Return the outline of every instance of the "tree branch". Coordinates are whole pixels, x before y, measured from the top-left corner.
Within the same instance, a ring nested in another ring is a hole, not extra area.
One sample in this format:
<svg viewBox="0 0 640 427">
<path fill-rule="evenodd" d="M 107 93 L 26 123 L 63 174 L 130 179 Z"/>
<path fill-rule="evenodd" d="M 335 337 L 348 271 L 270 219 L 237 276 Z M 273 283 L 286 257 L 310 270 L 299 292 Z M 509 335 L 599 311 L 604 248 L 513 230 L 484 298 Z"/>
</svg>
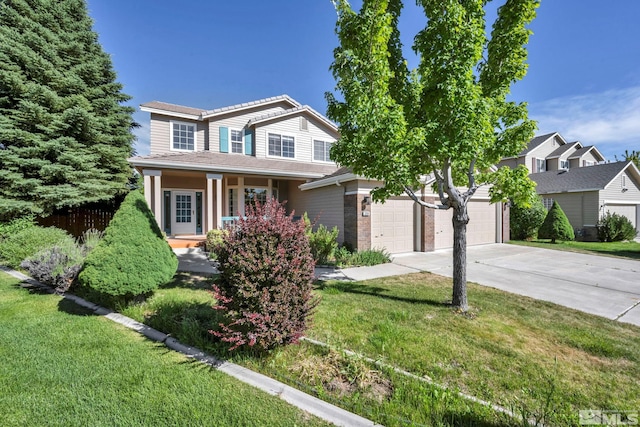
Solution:
<svg viewBox="0 0 640 427">
<path fill-rule="evenodd" d="M 444 210 L 449 209 L 449 206 L 434 204 L 436 203 L 431 203 L 421 200 L 415 193 L 412 189 L 407 186 L 404 186 L 405 193 L 413 200 L 420 205 L 427 208 Z"/>
</svg>

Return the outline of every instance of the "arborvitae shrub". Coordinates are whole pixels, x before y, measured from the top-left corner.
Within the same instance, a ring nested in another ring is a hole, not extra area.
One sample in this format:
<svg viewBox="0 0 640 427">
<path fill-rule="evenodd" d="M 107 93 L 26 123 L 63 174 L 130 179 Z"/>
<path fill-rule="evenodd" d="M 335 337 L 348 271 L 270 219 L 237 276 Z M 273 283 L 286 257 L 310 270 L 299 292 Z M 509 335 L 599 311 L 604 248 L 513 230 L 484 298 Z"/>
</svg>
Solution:
<svg viewBox="0 0 640 427">
<path fill-rule="evenodd" d="M 568 241 L 575 240 L 575 235 L 572 227 L 568 219 L 558 203 L 554 200 L 552 207 L 549 211 L 543 223 L 538 231 L 538 237 L 544 239 L 550 239 L 553 244 L 557 240 Z"/>
<path fill-rule="evenodd" d="M 293 221 L 293 215 L 287 216 L 283 207 L 273 198 L 264 205 L 248 206 L 245 218 L 240 218 L 230 230 L 218 252 L 221 274 L 213 290 L 218 305 L 213 308 L 220 310 L 225 316 L 225 322 L 219 324 L 220 329 L 211 332 L 223 341 L 231 344 L 231 349 L 246 346 L 265 351 L 280 345 L 297 342 L 307 328 L 309 317 L 318 301 L 312 294 L 312 281 L 314 277 L 314 262 L 311 255 L 303 221 Z"/>
<path fill-rule="evenodd" d="M 52 247 L 62 241 L 69 240 L 73 243 L 73 237 L 63 230 L 55 227 L 48 227 L 30 226 L 28 227 L 9 235 L 2 239 L 0 246 L 0 263 L 4 264 L 10 267 L 15 268 L 19 267 L 22 261 L 34 255 L 44 249 Z"/>
<path fill-rule="evenodd" d="M 536 196 L 532 199 L 532 203 L 530 207 L 522 207 L 515 204 L 512 204 L 510 208 L 510 233 L 512 239 L 519 240 L 530 240 L 536 238 L 539 227 L 541 226 L 547 214 L 547 212 L 540 198 Z"/>
<path fill-rule="evenodd" d="M 598 239 L 603 242 L 610 242 L 632 240 L 636 237 L 637 231 L 630 220 L 626 216 L 608 212 L 598 221 L 597 226 Z"/>
<path fill-rule="evenodd" d="M 178 264 L 177 258 L 164 238 L 141 192 L 136 190 L 127 195 L 105 231 L 103 238 L 87 256 L 83 269 L 78 278 L 81 284 L 101 293 L 112 296 L 130 298 L 153 291 L 159 286 L 170 281 L 176 272 Z"/>
</svg>

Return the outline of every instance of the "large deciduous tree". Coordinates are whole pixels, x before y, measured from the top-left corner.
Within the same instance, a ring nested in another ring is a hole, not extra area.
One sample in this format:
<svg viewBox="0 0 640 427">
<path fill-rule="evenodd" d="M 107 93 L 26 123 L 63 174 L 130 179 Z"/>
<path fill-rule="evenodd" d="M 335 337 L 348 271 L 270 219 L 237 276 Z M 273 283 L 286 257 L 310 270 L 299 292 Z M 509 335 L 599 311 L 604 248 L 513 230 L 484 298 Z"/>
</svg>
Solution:
<svg viewBox="0 0 640 427">
<path fill-rule="evenodd" d="M 466 228 L 469 218 L 467 211 L 468 202 L 481 185 L 493 184 L 490 190 L 492 201 L 511 199 L 524 204 L 531 200 L 534 186 L 525 167 L 494 169 L 501 158 L 514 155 L 522 150 L 535 131 L 536 123 L 528 119 L 526 104 L 506 100 L 512 84 L 526 75 L 526 46 L 531 33 L 527 26 L 535 16 L 538 0 L 506 0 L 500 7 L 490 35 L 485 30 L 485 10 L 488 0 L 417 0 L 426 15 L 426 26 L 414 38 L 413 50 L 420 57 L 417 69 L 409 70 L 403 54 L 398 23 L 403 6 L 401 0 L 365 0 L 359 12 L 355 12 L 346 0 L 334 0 L 338 15 L 336 30 L 341 45 L 334 50 L 334 62 L 331 67 L 339 96 L 328 93 L 328 116 L 339 124 L 341 138 L 332 150 L 333 159 L 342 165 L 351 167 L 356 174 L 383 181 L 386 185 L 371 192 L 374 200 L 383 201 L 390 196 L 405 192 L 418 203 L 428 208 L 453 210 L 453 305 L 462 310 L 468 310 L 466 290 Z M 417 195 L 426 175 L 435 178 L 434 189 L 439 196 L 439 203 L 428 203 Z"/>
<path fill-rule="evenodd" d="M 29 213 L 46 214 L 57 208 L 110 199 L 115 195 L 125 191 L 131 171 L 126 159 L 133 153 L 133 108 L 123 105 L 130 97 L 122 93 L 122 85 L 117 82 L 110 57 L 103 51 L 88 15 L 85 0 L 0 0 L 0 219 Z"/>
</svg>

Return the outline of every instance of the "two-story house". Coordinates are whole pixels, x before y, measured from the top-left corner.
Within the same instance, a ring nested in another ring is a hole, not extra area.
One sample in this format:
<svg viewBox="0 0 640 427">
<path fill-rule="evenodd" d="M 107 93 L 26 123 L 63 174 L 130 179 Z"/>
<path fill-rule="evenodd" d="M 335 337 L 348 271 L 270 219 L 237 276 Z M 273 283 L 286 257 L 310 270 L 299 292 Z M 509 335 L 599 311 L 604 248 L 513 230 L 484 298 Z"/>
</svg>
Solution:
<svg viewBox="0 0 640 427">
<path fill-rule="evenodd" d="M 595 146 L 584 146 L 578 141 L 568 143 L 558 132 L 534 137 L 518 156 L 503 159 L 499 166 L 515 167 L 519 165 L 525 165 L 531 173 L 530 178 L 537 183 L 536 191 L 543 199 L 545 205 L 549 210 L 554 200 L 559 203 L 575 230 L 578 238 L 586 240 L 593 240 L 597 239 L 596 224 L 599 218 L 607 212 L 615 213 L 626 216 L 638 229 L 640 225 L 640 172 L 632 162 L 621 162 L 607 163 L 604 157 Z"/>
<path fill-rule="evenodd" d="M 382 204 L 371 202 L 370 190 L 385 184 L 357 176 L 347 169 L 338 167 L 330 158 L 331 145 L 340 137 L 336 125 L 309 106 L 303 105 L 286 95 L 282 95 L 236 105 L 208 110 L 154 101 L 140 105 L 142 110 L 150 113 L 150 155 L 134 157 L 128 160 L 143 175 L 145 197 L 160 226 L 169 236 L 206 234 L 208 230 L 222 227 L 243 212 L 247 204 L 273 197 L 286 204 L 286 209 L 300 215 L 307 211 L 309 217 L 329 227 L 337 226 L 340 232 L 338 240 L 360 250 L 371 248 L 385 248 L 388 252 L 425 251 L 453 246 L 451 212 L 423 209 L 405 196 L 395 197 Z M 508 238 L 508 222 L 504 223 L 505 209 L 501 204 L 491 205 L 485 190 L 478 193 L 469 207 L 471 221 L 468 228 L 468 243 L 473 244 L 500 242 Z M 425 193 L 426 198 L 436 196 Z"/>
</svg>

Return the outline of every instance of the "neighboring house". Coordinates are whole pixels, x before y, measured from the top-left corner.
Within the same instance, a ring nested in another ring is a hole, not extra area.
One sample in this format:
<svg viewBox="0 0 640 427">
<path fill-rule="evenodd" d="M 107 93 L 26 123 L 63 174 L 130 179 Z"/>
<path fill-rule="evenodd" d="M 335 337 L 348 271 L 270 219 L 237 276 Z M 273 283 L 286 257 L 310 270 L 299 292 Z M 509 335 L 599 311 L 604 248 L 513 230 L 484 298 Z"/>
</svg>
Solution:
<svg viewBox="0 0 640 427">
<path fill-rule="evenodd" d="M 435 211 L 421 207 L 405 196 L 395 197 L 383 204 L 371 202 L 370 190 L 384 184 L 357 176 L 347 169 L 338 167 L 329 157 L 330 148 L 339 137 L 336 125 L 309 106 L 303 105 L 285 95 L 209 110 L 181 106 L 155 101 L 140 105 L 142 110 L 150 113 L 150 155 L 130 158 L 129 162 L 143 175 L 145 197 L 161 228 L 169 235 L 199 235 L 223 226 L 245 210 L 247 204 L 273 197 L 286 202 L 286 209 L 298 216 L 307 211 L 310 218 L 329 227 L 337 226 L 339 230 L 338 240 L 360 250 L 372 248 L 384 248 L 389 252 L 428 251 L 452 246 L 453 234 L 450 211 Z M 469 206 L 468 244 L 495 243 L 508 239 L 508 210 L 501 204 L 490 205 L 487 190 L 480 189 Z M 437 199 L 429 190 L 423 197 L 430 200 Z"/>
<path fill-rule="evenodd" d="M 536 191 L 543 199 L 546 208 L 550 208 L 554 200 L 558 202 L 574 228 L 578 240 L 597 240 L 596 223 L 606 211 L 623 215 L 629 219 L 637 229 L 640 225 L 640 174 L 637 167 L 631 162 L 605 163 L 605 157 L 593 146 L 584 146 L 579 142 L 566 142 L 562 136 L 556 132 L 533 138 L 525 149 L 518 156 L 504 159 L 499 165 L 514 167 L 521 164 L 527 166 L 531 174 L 530 178 L 537 183 Z"/>
<path fill-rule="evenodd" d="M 575 168 L 569 170 L 551 171 L 541 173 L 531 174 L 530 178 L 537 183 L 537 192 L 543 199 L 545 206 L 550 207 L 554 200 L 559 203 L 574 228 L 578 232 L 577 236 L 587 240 L 597 240 L 596 224 L 600 217 L 607 212 L 615 213 L 626 216 L 637 229 L 640 222 L 640 173 L 634 163 L 629 161 L 602 164 L 589 167 Z"/>
</svg>

